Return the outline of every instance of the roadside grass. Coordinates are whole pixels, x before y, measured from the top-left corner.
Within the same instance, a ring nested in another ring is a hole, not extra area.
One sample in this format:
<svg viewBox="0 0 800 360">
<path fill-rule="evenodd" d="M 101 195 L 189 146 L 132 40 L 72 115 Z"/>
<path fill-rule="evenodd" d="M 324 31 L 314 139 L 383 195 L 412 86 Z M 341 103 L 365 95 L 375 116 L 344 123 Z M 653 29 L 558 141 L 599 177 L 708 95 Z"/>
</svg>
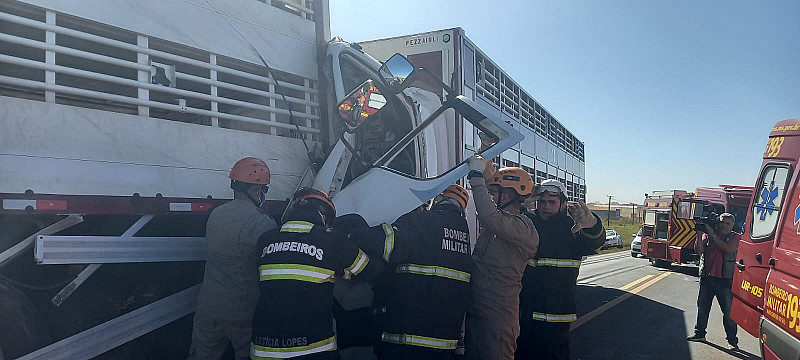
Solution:
<svg viewBox="0 0 800 360">
<path fill-rule="evenodd" d="M 634 237 L 632 234 L 636 234 L 642 226 L 639 222 L 633 223 L 630 219 L 616 220 L 611 220 L 608 226 L 604 218 L 603 223 L 604 227 L 608 230 L 615 230 L 620 236 L 623 242 L 623 248 L 617 248 L 614 247 L 597 251 L 600 254 L 605 254 L 623 251 L 629 252 L 630 250 L 631 243 Z"/>
</svg>

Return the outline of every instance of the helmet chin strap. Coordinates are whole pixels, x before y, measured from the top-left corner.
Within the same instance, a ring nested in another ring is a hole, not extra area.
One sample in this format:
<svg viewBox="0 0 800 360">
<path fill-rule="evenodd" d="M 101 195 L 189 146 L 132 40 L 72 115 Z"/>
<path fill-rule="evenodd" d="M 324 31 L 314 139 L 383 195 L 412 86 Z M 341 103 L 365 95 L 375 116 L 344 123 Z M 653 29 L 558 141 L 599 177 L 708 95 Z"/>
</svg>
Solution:
<svg viewBox="0 0 800 360">
<path fill-rule="evenodd" d="M 513 204 L 518 202 L 519 198 L 519 195 L 515 193 L 515 197 L 504 204 L 500 205 L 498 205 L 498 208 L 503 209 L 504 209 Z M 502 192 L 499 196 L 500 198 L 500 200 L 502 200 L 503 194 Z"/>
</svg>

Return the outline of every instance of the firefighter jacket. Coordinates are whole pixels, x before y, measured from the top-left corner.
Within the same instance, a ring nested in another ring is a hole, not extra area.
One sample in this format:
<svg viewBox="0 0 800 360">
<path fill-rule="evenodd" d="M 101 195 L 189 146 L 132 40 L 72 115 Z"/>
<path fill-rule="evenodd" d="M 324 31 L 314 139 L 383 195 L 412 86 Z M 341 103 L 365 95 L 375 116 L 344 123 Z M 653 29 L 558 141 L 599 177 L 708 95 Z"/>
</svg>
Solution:
<svg viewBox="0 0 800 360">
<path fill-rule="evenodd" d="M 350 242 L 345 234 L 303 221 L 289 221 L 277 229 L 262 235 L 260 244 L 264 244 L 258 268 L 260 296 L 253 320 L 251 355 L 252 359 L 288 358 L 337 349 L 332 312 L 334 282 L 336 277 L 360 279 L 371 276 L 379 270 L 380 266 L 376 266 L 363 251 Z"/>
<path fill-rule="evenodd" d="M 250 200 L 235 199 L 214 209 L 209 216 L 207 223 L 206 234 L 208 249 L 203 281 L 199 295 L 196 312 L 205 316 L 217 319 L 236 321 L 249 321 L 252 317 L 258 295 L 258 274 L 256 270 L 260 253 L 257 243 L 259 236 L 268 231 L 276 228 L 276 223 L 271 217 L 258 209 Z"/>
<path fill-rule="evenodd" d="M 521 214 L 513 214 L 497 207 L 488 192 L 483 177 L 473 177 L 470 182 L 479 222 L 482 228 L 475 245 L 472 255 L 474 269 L 471 280 L 471 300 L 468 310 L 469 314 L 500 322 L 519 335 L 519 295 L 521 288 L 521 281 L 527 262 L 536 252 L 539 241 L 537 230 L 529 218 Z"/>
<path fill-rule="evenodd" d="M 601 221 L 596 215 L 592 214 L 597 220 L 596 226 L 572 234 L 571 229 L 574 223 L 565 210 L 545 220 L 541 219 L 537 213 L 526 213 L 532 220 L 539 234 L 539 247 L 535 257 L 529 260 L 525 269 L 520 297 L 521 320 L 554 323 L 568 323 L 576 320 L 576 310 L 575 299 L 577 287 L 577 279 L 582 257 L 594 253 L 605 241 L 605 231 Z"/>
<path fill-rule="evenodd" d="M 386 317 L 381 336 L 383 343 L 405 345 L 434 350 L 452 350 L 456 348 L 459 338 L 468 300 L 472 266 L 469 250 L 469 229 L 460 209 L 454 204 L 440 203 L 428 211 L 416 211 L 404 215 L 391 225 L 386 224 L 365 230 L 374 232 L 369 236 L 356 232 L 350 237 L 372 257 L 381 257 L 389 263 L 388 290 L 386 305 Z"/>
</svg>

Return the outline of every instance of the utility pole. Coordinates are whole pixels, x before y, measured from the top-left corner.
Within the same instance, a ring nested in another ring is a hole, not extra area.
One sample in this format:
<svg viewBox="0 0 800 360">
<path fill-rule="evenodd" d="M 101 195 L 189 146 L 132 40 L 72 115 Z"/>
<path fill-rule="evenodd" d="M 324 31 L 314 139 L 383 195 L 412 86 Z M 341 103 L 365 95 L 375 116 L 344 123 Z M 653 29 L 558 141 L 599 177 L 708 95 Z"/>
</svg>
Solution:
<svg viewBox="0 0 800 360">
<path fill-rule="evenodd" d="M 607 195 L 608 197 L 608 203 L 607 220 L 607 227 L 610 227 L 610 218 L 611 200 L 613 196 L 614 195 Z"/>
</svg>

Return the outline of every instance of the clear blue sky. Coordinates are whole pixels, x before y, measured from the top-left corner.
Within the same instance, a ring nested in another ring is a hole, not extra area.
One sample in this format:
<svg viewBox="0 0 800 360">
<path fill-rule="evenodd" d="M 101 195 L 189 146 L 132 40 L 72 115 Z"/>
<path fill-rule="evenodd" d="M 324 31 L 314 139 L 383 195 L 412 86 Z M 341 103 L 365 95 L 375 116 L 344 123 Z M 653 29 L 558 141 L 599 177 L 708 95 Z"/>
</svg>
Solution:
<svg viewBox="0 0 800 360">
<path fill-rule="evenodd" d="M 369 40 L 461 26 L 471 40 L 585 143 L 586 155 L 587 200 L 605 202 L 609 193 L 621 202 L 643 203 L 643 194 L 662 189 L 686 189 L 723 184 L 754 185 L 771 125 L 780 120 L 800 116 L 800 2 L 794 1 L 598 1 L 378 1 L 330 0 L 332 35 L 351 41 Z"/>
</svg>

